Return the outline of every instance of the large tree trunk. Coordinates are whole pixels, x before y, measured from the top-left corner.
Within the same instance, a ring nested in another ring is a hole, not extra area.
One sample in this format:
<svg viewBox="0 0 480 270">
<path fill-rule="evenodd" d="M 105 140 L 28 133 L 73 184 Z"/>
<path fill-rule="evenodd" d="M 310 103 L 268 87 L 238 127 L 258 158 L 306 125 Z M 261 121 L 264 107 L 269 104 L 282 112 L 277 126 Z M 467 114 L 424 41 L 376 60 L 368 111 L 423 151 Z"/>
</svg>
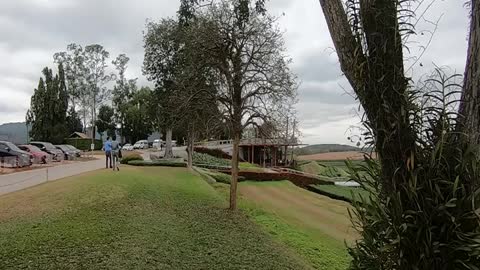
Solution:
<svg viewBox="0 0 480 270">
<path fill-rule="evenodd" d="M 415 139 L 408 116 L 409 104 L 407 92 L 407 80 L 404 75 L 403 48 L 398 24 L 397 9 L 395 1 L 387 0 L 361 1 L 360 14 L 366 44 L 361 44 L 359 38 L 356 38 L 350 26 L 347 15 L 341 0 L 320 0 L 324 13 L 340 62 L 342 69 L 358 97 L 364 109 L 375 139 L 376 150 L 382 163 L 382 177 L 384 194 L 390 194 L 396 190 L 394 186 L 405 181 L 407 174 L 406 161 L 410 158 L 415 146 Z"/>
<path fill-rule="evenodd" d="M 165 151 L 164 158 L 169 159 L 173 158 L 172 141 L 172 132 L 173 132 L 171 128 L 168 128 L 166 131 L 166 140 Z"/>
<path fill-rule="evenodd" d="M 239 152 L 240 136 L 240 132 L 238 131 L 234 131 L 233 150 L 231 166 L 232 167 L 231 172 L 230 198 L 230 210 L 236 210 L 237 208 L 237 187 L 238 183 L 239 163 Z"/>
<path fill-rule="evenodd" d="M 460 124 L 464 133 L 468 135 L 469 142 L 473 145 L 478 145 L 480 142 L 480 2 L 475 0 L 471 0 L 472 9 L 469 41 L 468 48 L 462 99 L 460 107 L 461 122 Z"/>
</svg>

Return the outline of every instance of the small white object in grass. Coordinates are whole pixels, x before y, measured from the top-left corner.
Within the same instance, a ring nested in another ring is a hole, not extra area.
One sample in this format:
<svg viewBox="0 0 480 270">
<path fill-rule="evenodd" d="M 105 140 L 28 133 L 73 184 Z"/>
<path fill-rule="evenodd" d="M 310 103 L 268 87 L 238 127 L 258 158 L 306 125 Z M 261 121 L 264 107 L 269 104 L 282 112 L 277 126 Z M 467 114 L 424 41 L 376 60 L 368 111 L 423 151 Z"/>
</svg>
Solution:
<svg viewBox="0 0 480 270">
<path fill-rule="evenodd" d="M 343 182 L 335 182 L 335 185 L 339 186 L 348 187 L 360 187 L 360 184 L 354 181 L 347 181 Z"/>
</svg>

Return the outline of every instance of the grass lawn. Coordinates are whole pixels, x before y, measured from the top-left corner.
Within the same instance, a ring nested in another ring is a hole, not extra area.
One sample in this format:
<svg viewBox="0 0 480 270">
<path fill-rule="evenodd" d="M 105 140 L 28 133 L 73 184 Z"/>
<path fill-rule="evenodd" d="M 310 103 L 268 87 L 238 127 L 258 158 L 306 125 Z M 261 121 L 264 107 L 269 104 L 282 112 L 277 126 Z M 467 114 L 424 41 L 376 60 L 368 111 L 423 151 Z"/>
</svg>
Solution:
<svg viewBox="0 0 480 270">
<path fill-rule="evenodd" d="M 243 182 L 239 184 L 240 196 L 239 207 L 253 220 L 260 225 L 276 239 L 290 247 L 317 269 L 334 269 L 343 270 L 348 268 L 350 258 L 346 250 L 345 241 L 352 243 L 357 236 L 351 227 L 351 223 L 349 219 L 347 209 L 349 204 L 324 197 L 299 188 L 287 181 L 280 182 Z M 214 186 L 228 196 L 228 185 L 218 183 Z"/>
<path fill-rule="evenodd" d="M 226 200 L 201 178 L 182 168 L 161 168 L 123 167 L 119 173 L 113 173 L 109 170 L 94 172 L 46 184 L 0 197 L 0 269 L 311 269 L 304 260 L 282 244 L 273 239 L 241 213 L 232 213 L 226 210 Z"/>
</svg>

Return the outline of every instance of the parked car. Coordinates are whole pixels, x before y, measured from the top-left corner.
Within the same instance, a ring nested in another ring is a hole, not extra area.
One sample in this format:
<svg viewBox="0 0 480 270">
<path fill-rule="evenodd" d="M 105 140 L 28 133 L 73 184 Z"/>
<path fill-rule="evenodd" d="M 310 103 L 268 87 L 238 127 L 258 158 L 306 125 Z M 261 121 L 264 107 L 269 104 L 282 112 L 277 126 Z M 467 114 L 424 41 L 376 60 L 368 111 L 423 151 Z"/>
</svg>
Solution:
<svg viewBox="0 0 480 270">
<path fill-rule="evenodd" d="M 64 153 L 60 150 L 56 148 L 53 144 L 46 142 L 32 142 L 29 144 L 36 146 L 41 150 L 50 154 L 51 156 L 52 154 L 52 159 L 55 161 L 60 161 L 64 160 Z"/>
<path fill-rule="evenodd" d="M 162 147 L 162 140 L 160 139 L 155 139 L 153 143 L 153 147 L 159 149 Z"/>
<path fill-rule="evenodd" d="M 36 163 L 45 164 L 51 161 L 51 155 L 43 151 L 42 151 L 37 147 L 33 145 L 19 145 L 18 147 L 22 150 L 27 152 L 33 155 L 34 162 L 32 163 Z"/>
<path fill-rule="evenodd" d="M 141 140 L 137 142 L 136 142 L 133 147 L 135 149 L 148 149 L 149 145 L 147 140 Z"/>
<path fill-rule="evenodd" d="M 0 151 L 3 155 L 1 156 L 12 157 L 16 158 L 15 163 L 16 161 L 16 166 L 20 167 L 24 167 L 32 165 L 33 161 L 33 155 L 27 152 L 22 150 L 19 148 L 14 144 L 10 142 L 4 141 L 0 141 Z"/>
<path fill-rule="evenodd" d="M 75 159 L 76 155 L 76 152 L 71 149 L 65 145 L 55 145 L 56 148 L 62 151 L 64 155 L 64 159 L 67 160 L 71 160 Z"/>
<path fill-rule="evenodd" d="M 71 145 L 64 145 L 67 147 L 71 150 L 76 154 L 76 157 L 81 157 L 82 151 Z"/>
<path fill-rule="evenodd" d="M 125 144 L 122 148 L 122 150 L 127 151 L 132 151 L 134 150 L 132 145 L 130 144 Z"/>
</svg>

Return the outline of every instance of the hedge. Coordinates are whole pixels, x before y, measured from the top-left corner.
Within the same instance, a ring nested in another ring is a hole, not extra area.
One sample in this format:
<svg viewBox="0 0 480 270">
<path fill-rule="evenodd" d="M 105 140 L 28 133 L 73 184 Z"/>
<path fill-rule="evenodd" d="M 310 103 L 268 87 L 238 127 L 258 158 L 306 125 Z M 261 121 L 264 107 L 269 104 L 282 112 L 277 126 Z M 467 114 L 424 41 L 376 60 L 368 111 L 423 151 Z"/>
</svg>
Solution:
<svg viewBox="0 0 480 270">
<path fill-rule="evenodd" d="M 187 167 L 187 165 L 185 162 L 171 161 L 158 160 L 154 161 L 148 161 L 134 160 L 128 162 L 128 165 L 136 166 L 155 167 Z"/>
<path fill-rule="evenodd" d="M 142 161 L 144 160 L 142 156 L 138 154 L 131 154 L 131 155 L 123 157 L 121 160 L 121 164 L 129 164 L 129 162 L 134 161 Z"/>
<path fill-rule="evenodd" d="M 80 150 L 87 151 L 91 150 L 90 145 L 91 147 L 92 141 L 91 139 L 81 138 L 68 138 L 66 139 L 65 140 L 66 144 L 72 145 L 73 146 Z M 95 150 L 101 150 L 103 146 L 103 144 L 101 140 L 95 140 Z"/>
<path fill-rule="evenodd" d="M 231 160 L 232 158 L 230 155 L 220 149 L 214 149 L 203 147 L 194 147 L 194 152 L 205 154 L 207 154 L 214 157 L 222 159 L 227 159 Z"/>
</svg>

